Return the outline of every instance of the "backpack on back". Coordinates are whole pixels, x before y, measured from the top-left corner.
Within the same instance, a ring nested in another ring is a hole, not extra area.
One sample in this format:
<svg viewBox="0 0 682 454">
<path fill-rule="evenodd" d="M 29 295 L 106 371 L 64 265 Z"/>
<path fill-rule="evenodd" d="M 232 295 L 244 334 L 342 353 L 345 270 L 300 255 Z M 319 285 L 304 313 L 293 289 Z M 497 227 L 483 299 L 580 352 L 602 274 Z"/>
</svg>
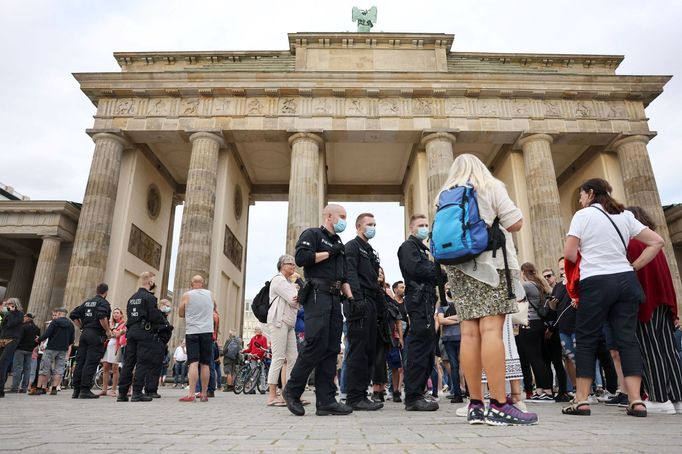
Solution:
<svg viewBox="0 0 682 454">
<path fill-rule="evenodd" d="M 251 307 L 253 313 L 260 323 L 267 323 L 267 317 L 270 306 L 272 303 L 269 298 L 270 281 L 266 281 L 264 285 L 258 293 L 254 298 L 252 302 Z"/>
<path fill-rule="evenodd" d="M 431 241 L 431 250 L 435 260 L 439 263 L 447 265 L 452 265 L 466 262 L 476 257 L 489 247 L 489 235 L 488 228 L 484 220 L 480 218 L 478 205 L 477 194 L 474 188 L 469 186 L 456 186 L 440 193 L 438 202 L 438 206 L 432 226 Z"/>
<path fill-rule="evenodd" d="M 228 343 L 225 349 L 224 356 L 230 360 L 237 360 L 241 349 L 240 340 L 236 337 L 231 338 Z"/>
<path fill-rule="evenodd" d="M 437 209 L 432 225 L 430 244 L 432 254 L 437 264 L 452 265 L 463 263 L 476 258 L 484 251 L 492 251 L 492 256 L 496 257 L 497 249 L 502 248 L 504 258 L 508 297 L 513 298 L 510 272 L 508 267 L 504 234 L 499 226 L 499 218 L 496 217 L 490 228 L 480 216 L 476 189 L 466 184 L 465 186 L 456 186 L 440 192 Z"/>
</svg>

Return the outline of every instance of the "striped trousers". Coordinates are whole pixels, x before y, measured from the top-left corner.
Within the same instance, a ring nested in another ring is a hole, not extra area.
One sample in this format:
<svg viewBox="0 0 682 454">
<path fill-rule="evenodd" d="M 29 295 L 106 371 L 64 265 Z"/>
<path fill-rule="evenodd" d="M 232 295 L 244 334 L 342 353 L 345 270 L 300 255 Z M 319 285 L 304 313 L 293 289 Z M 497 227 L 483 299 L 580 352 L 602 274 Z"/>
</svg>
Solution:
<svg viewBox="0 0 682 454">
<path fill-rule="evenodd" d="M 651 401 L 657 402 L 674 401 L 682 401 L 682 369 L 677 351 L 674 345 L 674 326 L 672 321 L 670 308 L 666 306 L 660 306 L 654 312 L 651 320 L 647 323 L 638 322 L 637 331 L 637 337 L 639 341 L 643 362 L 643 383 Z"/>
</svg>

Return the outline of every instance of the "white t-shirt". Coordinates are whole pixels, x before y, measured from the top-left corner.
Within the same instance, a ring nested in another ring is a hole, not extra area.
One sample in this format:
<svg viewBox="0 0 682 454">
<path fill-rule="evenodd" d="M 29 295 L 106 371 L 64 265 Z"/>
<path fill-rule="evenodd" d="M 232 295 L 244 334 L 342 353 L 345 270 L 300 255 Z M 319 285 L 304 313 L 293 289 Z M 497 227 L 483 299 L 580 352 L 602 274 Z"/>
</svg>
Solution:
<svg viewBox="0 0 682 454">
<path fill-rule="evenodd" d="M 594 203 L 591 207 L 583 208 L 574 215 L 569 228 L 568 236 L 573 236 L 581 239 L 579 248 L 581 256 L 580 271 L 580 280 L 593 276 L 615 274 L 634 270 L 626 257 L 626 249 L 621 239 L 611 223 L 603 213 L 593 207 L 603 210 L 602 205 Z M 647 227 L 637 221 L 631 212 L 627 210 L 617 215 L 608 215 L 618 228 L 626 245 L 632 237 L 636 236 Z"/>
<path fill-rule="evenodd" d="M 174 358 L 176 362 L 185 361 L 187 360 L 187 355 L 185 350 L 182 346 L 178 346 L 175 351 L 174 354 Z"/>
</svg>

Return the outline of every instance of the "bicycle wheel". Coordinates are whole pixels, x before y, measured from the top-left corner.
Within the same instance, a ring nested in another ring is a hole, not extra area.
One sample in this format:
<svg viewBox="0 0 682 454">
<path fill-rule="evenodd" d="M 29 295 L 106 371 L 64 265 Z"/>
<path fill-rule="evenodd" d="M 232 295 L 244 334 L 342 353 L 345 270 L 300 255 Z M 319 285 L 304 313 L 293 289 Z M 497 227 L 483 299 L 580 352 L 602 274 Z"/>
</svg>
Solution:
<svg viewBox="0 0 682 454">
<path fill-rule="evenodd" d="M 249 394 L 255 390 L 258 384 L 259 379 L 261 374 L 259 373 L 261 372 L 260 368 L 255 368 L 251 370 L 251 371 L 244 385 L 244 394 Z"/>
<path fill-rule="evenodd" d="M 259 374 L 259 378 L 257 381 L 257 388 L 260 394 L 265 394 L 268 388 L 267 381 L 267 368 L 262 364 L 260 368 Z"/>
<path fill-rule="evenodd" d="M 235 379 L 234 384 L 234 388 L 233 390 L 235 394 L 241 394 L 244 390 L 244 385 L 249 373 L 249 369 L 247 366 L 243 366 L 238 372 Z"/>
<path fill-rule="evenodd" d="M 94 385 L 97 389 L 101 390 L 103 385 L 103 369 L 101 365 L 97 367 L 97 370 L 94 379 Z"/>
</svg>

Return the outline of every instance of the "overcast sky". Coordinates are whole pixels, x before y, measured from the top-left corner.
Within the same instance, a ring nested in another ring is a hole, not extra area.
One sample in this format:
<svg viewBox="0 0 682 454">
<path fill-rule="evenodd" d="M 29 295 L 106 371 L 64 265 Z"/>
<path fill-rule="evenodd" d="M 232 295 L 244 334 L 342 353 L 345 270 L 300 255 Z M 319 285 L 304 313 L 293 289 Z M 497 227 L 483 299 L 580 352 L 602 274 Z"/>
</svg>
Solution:
<svg viewBox="0 0 682 454">
<path fill-rule="evenodd" d="M 664 1 L 545 1 L 458 1 L 344 0 L 322 1 L 209 1 L 149 0 L 105 2 L 81 0 L 3 0 L 0 18 L 0 157 L 0 181 L 35 199 L 56 199 L 82 201 L 94 145 L 84 130 L 92 126 L 95 108 L 81 92 L 71 72 L 120 71 L 111 54 L 116 51 L 228 50 L 284 50 L 288 48 L 287 32 L 355 31 L 350 15 L 352 7 L 378 6 L 378 19 L 374 31 L 399 32 L 434 32 L 455 34 L 453 51 L 582 53 L 626 55 L 617 74 L 676 75 L 647 110 L 651 128 L 660 134 L 648 146 L 663 203 L 682 202 L 682 187 L 679 176 L 682 165 L 682 117 L 678 109 L 682 102 L 682 61 L 680 57 L 682 2 L 674 0 Z M 274 263 L 281 250 L 272 250 L 271 244 L 285 244 L 286 203 L 261 204 L 251 207 L 246 296 L 252 296 L 275 271 Z M 367 210 L 376 212 L 378 225 L 375 246 L 382 257 L 390 281 L 400 278 L 394 253 L 402 239 L 402 208 L 395 204 L 365 204 L 347 204 L 350 217 Z M 352 226 L 343 239 L 352 238 Z"/>
</svg>

